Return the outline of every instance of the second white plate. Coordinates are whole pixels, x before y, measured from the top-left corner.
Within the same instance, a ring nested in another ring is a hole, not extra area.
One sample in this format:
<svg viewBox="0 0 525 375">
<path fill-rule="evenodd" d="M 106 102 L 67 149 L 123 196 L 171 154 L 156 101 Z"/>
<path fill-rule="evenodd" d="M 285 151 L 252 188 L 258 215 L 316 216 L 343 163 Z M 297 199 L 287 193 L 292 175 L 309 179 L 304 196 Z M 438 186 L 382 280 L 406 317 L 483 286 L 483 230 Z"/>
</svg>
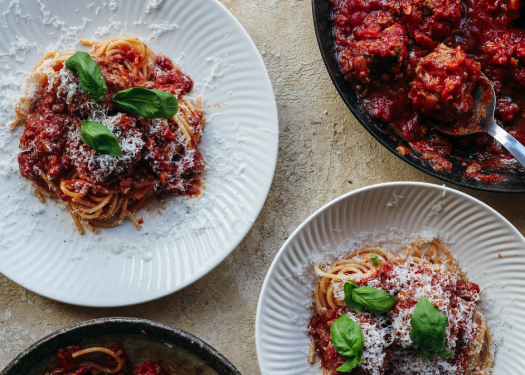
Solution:
<svg viewBox="0 0 525 375">
<path fill-rule="evenodd" d="M 525 314 L 525 239 L 506 219 L 482 202 L 455 190 L 431 184 L 402 182 L 376 185 L 354 191 L 331 202 L 312 215 L 290 236 L 277 255 L 267 275 L 260 295 L 256 320 L 256 338 L 257 352 L 261 373 L 267 375 L 322 374 L 318 364 L 310 365 L 307 359 L 311 343 L 306 333 L 308 324 L 313 312 L 313 284 L 316 277 L 313 271 L 312 261 L 332 258 L 334 253 L 344 253 L 356 248 L 379 245 L 388 248 L 421 236 L 438 238 L 445 243 L 472 282 L 479 284 L 482 291 L 481 307 L 496 341 L 497 349 L 495 360 L 494 375 L 522 375 L 525 367 L 525 357 L 516 354 L 525 352 Z"/>
</svg>

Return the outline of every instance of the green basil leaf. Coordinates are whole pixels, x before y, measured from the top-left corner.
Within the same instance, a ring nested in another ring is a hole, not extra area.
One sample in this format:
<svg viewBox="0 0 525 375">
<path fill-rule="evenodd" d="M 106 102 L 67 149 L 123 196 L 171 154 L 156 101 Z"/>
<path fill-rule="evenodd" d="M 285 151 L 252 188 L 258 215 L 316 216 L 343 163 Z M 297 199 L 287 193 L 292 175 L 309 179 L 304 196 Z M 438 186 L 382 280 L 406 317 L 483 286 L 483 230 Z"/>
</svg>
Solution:
<svg viewBox="0 0 525 375">
<path fill-rule="evenodd" d="M 437 351 L 437 355 L 443 358 L 445 358 L 447 359 L 452 357 L 452 352 L 449 350 L 443 350 L 438 352 Z"/>
<path fill-rule="evenodd" d="M 136 116 L 139 116 L 150 119 L 154 119 L 158 118 L 169 119 L 173 117 L 178 111 L 178 100 L 173 94 L 154 89 L 147 89 L 139 87 L 135 87 L 130 89 L 121 91 L 112 97 L 112 101 L 116 103 L 120 107 Z"/>
<path fill-rule="evenodd" d="M 355 358 L 349 359 L 341 366 L 336 369 L 336 371 L 341 372 L 349 372 L 354 368 L 362 363 L 364 363 L 363 362 L 362 358 L 360 361 L 359 359 L 354 357 Z"/>
<path fill-rule="evenodd" d="M 88 53 L 80 51 L 69 57 L 65 64 L 67 69 L 77 73 L 83 92 L 96 101 L 100 101 L 105 97 L 107 90 L 103 75 L 98 65 Z"/>
<path fill-rule="evenodd" d="M 120 146 L 112 132 L 105 126 L 99 123 L 91 121 L 83 121 L 81 125 L 81 137 L 82 141 L 93 148 L 98 153 L 117 157 L 121 157 L 123 154 Z"/>
<path fill-rule="evenodd" d="M 351 280 L 348 280 L 344 285 L 344 295 L 345 293 L 344 300 L 346 305 L 358 314 L 359 314 L 363 311 L 364 307 L 360 304 L 354 301 L 352 296 L 354 288 L 359 288 L 359 287 L 356 283 Z"/>
<path fill-rule="evenodd" d="M 448 324 L 448 317 L 440 311 L 425 297 L 421 296 L 412 315 L 410 323 L 411 327 L 410 337 L 423 351 L 434 353 L 441 350 L 445 345 L 445 331 Z"/>
<path fill-rule="evenodd" d="M 344 314 L 333 323 L 330 329 L 332 343 L 337 352 L 344 357 L 349 359 L 356 358 L 362 360 L 364 349 L 364 335 L 359 325 L 345 314 Z"/>
<path fill-rule="evenodd" d="M 379 265 L 379 260 L 377 255 L 371 252 L 370 251 L 369 257 L 370 255 L 371 260 L 374 265 Z"/>
<path fill-rule="evenodd" d="M 383 290 L 371 287 L 362 287 L 353 289 L 352 297 L 355 302 L 362 305 L 369 310 L 377 314 L 383 314 L 388 312 L 395 304 L 398 299 L 394 296 L 390 295 Z"/>
<path fill-rule="evenodd" d="M 435 356 L 436 355 L 432 352 L 429 352 L 419 347 L 416 350 L 417 353 L 424 358 L 425 358 L 429 360 L 434 360 Z"/>
</svg>

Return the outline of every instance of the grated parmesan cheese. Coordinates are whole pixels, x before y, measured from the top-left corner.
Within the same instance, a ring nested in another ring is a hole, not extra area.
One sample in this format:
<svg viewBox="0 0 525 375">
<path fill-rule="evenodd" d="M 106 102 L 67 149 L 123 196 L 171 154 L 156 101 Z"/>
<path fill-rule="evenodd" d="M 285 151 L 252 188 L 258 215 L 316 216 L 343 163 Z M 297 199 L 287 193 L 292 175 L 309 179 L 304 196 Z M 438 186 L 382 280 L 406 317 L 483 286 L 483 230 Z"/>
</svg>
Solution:
<svg viewBox="0 0 525 375">
<path fill-rule="evenodd" d="M 14 7 L 15 22 L 18 22 L 18 17 L 19 17 L 26 20 L 28 28 L 31 29 L 29 22 L 32 18 L 30 15 L 26 14 L 22 14 L 22 12 L 20 6 L 19 0 L 14 0 L 10 2 L 8 9 L 4 12 L 3 11 L 2 15 L 4 22 L 4 27 L 8 28 L 7 27 L 7 21 L 6 16 L 10 13 L 12 8 Z"/>
<path fill-rule="evenodd" d="M 394 194 L 394 199 L 393 201 L 388 203 L 387 206 L 388 207 L 392 207 L 396 205 L 400 202 L 400 200 L 405 198 L 405 197 L 400 195 Z"/>
<path fill-rule="evenodd" d="M 15 36 L 15 40 L 10 42 L 11 48 L 10 46 L 9 52 L 5 53 L 6 52 L 0 53 L 0 56 L 12 56 L 15 62 L 20 63 L 24 63 L 26 55 L 31 49 L 35 49 L 40 52 L 40 50 L 36 43 L 29 42 L 25 37 Z"/>
<path fill-rule="evenodd" d="M 3 75 L 0 79 L 0 125 L 12 123 L 15 119 L 14 109 L 19 100 L 22 88 L 22 84 L 23 78 L 18 74 L 11 73 L 8 75 Z M 5 147 L 11 138 L 11 132 L 6 126 L 1 133 L 5 133 L 5 138 L 0 136 L 0 149 L 5 149 Z"/>
<path fill-rule="evenodd" d="M 71 104 L 72 98 L 76 95 L 82 95 L 82 90 L 79 82 L 77 76 L 67 69 L 64 64 L 64 67 L 60 71 L 58 75 L 53 76 L 48 88 L 49 91 L 54 85 L 54 80 L 60 77 L 60 84 L 57 88 L 57 96 L 60 98 L 66 96 L 66 104 Z"/>
<path fill-rule="evenodd" d="M 164 34 L 179 28 L 179 26 L 175 24 L 174 23 L 170 24 L 165 21 L 157 21 L 157 22 L 150 24 L 149 28 L 153 31 L 152 32 L 148 37 L 147 40 L 150 42 L 157 42 L 159 38 L 160 37 Z"/>
<path fill-rule="evenodd" d="M 412 350 L 408 350 L 404 348 L 400 348 L 393 352 L 393 358 L 390 363 L 389 372 L 392 375 L 456 375 L 458 370 L 457 366 L 450 364 L 449 361 L 438 356 L 433 361 L 423 358 Z"/>
<path fill-rule="evenodd" d="M 204 94 L 207 89 L 213 90 L 217 87 L 216 82 L 222 79 L 224 72 L 224 68 L 228 66 L 229 62 L 228 61 L 228 57 L 225 52 L 225 61 L 219 58 L 208 58 L 204 61 L 213 63 L 213 65 L 208 76 L 204 79 L 200 89 Z"/>
<path fill-rule="evenodd" d="M 387 354 L 386 350 L 391 344 L 387 338 L 392 336 L 392 332 L 391 326 L 385 324 L 387 319 L 383 317 L 377 317 L 365 312 L 358 315 L 351 311 L 346 314 L 360 326 L 365 338 L 363 358 L 363 363 L 359 366 L 364 369 L 367 375 L 383 375 L 384 373 L 383 369 L 386 365 Z"/>
<path fill-rule="evenodd" d="M 79 161 L 87 163 L 88 168 L 98 181 L 104 181 L 110 176 L 117 175 L 126 172 L 127 169 L 141 152 L 144 142 L 139 132 L 123 131 L 118 125 L 123 114 L 120 113 L 114 116 L 108 116 L 103 119 L 101 117 L 97 117 L 98 122 L 107 127 L 115 136 L 121 148 L 123 156 L 118 157 L 100 154 L 84 147 L 81 138 L 80 128 L 70 132 L 68 140 L 71 146 L 68 149 L 68 155 L 76 165 Z M 99 113 L 95 116 L 102 116 Z M 132 119 L 133 123 L 136 120 Z"/>
<path fill-rule="evenodd" d="M 149 1 L 146 8 L 145 12 L 148 13 L 149 13 L 153 10 L 155 10 L 161 5 L 162 1 L 163 0 L 149 0 Z"/>
<path fill-rule="evenodd" d="M 95 34 L 101 37 L 103 37 L 109 34 L 112 28 L 117 31 L 121 31 L 121 23 L 116 16 L 111 16 L 108 23 L 104 26 L 99 27 L 97 31 L 95 31 Z M 97 16 L 100 9 L 100 8 L 95 9 Z"/>
</svg>

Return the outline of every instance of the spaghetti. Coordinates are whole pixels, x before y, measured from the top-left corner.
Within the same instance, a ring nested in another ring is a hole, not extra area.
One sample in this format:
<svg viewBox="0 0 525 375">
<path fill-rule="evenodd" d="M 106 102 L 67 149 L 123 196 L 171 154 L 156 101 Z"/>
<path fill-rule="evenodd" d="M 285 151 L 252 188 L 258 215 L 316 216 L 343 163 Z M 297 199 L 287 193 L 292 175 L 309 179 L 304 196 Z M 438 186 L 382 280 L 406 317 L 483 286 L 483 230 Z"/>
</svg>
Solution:
<svg viewBox="0 0 525 375">
<path fill-rule="evenodd" d="M 99 66 L 107 87 L 107 94 L 102 101 L 96 102 L 81 91 L 77 76 L 65 67 L 65 63 L 72 53 L 47 52 L 28 76 L 25 88 L 25 94 L 16 107 L 17 119 L 13 125 L 25 124 L 25 131 L 21 138 L 19 160 L 21 174 L 33 182 L 38 199 L 43 203 L 46 196 L 60 198 L 71 215 L 79 232 L 84 234 L 84 227 L 94 232 L 119 225 L 127 216 L 139 230 L 142 222 L 135 217 L 136 212 L 148 204 L 154 197 L 163 198 L 169 194 L 195 196 L 200 193 L 200 176 L 204 170 L 204 162 L 197 147 L 205 124 L 200 96 L 193 101 L 188 95 L 194 86 L 192 80 L 174 66 L 168 57 L 155 54 L 136 37 L 115 37 L 102 42 L 80 39 L 81 43 L 92 47 L 89 53 Z M 179 101 L 179 112 L 169 120 L 158 119 L 151 120 L 122 112 L 111 99 L 117 92 L 135 87 L 161 90 L 174 94 Z M 82 120 L 96 121 L 108 127 L 116 137 L 123 152 L 123 157 L 101 155 L 82 142 L 79 131 Z"/>
<path fill-rule="evenodd" d="M 313 364 L 315 352 L 319 354 L 323 368 L 327 374 L 338 372 L 334 370 L 344 363 L 344 359 L 335 350 L 331 343 L 329 328 L 336 319 L 346 313 L 360 325 L 365 336 L 365 349 L 361 371 L 350 373 L 373 375 L 391 374 L 396 375 L 431 373 L 462 375 L 487 375 L 492 372 L 494 347 L 492 337 L 477 303 L 479 299 L 479 288 L 476 284 L 470 283 L 448 250 L 438 240 L 427 243 L 418 241 L 406 249 L 403 254 L 396 256 L 388 251 L 373 247 L 364 248 L 323 267 L 315 265 L 315 271 L 320 278 L 314 293 L 317 314 L 311 320 L 309 330 L 314 343 L 308 359 Z M 446 332 L 446 345 L 452 352 L 452 359 L 439 358 L 433 361 L 425 360 L 417 354 L 410 336 L 410 318 L 420 296 L 425 296 L 448 316 L 449 322 Z M 369 286 L 384 290 L 389 294 L 397 297 L 396 305 L 383 317 L 367 313 L 356 314 L 345 305 L 343 284 L 350 279 L 361 286 Z M 374 264 L 370 256 L 371 252 L 377 256 L 378 264 Z"/>
</svg>

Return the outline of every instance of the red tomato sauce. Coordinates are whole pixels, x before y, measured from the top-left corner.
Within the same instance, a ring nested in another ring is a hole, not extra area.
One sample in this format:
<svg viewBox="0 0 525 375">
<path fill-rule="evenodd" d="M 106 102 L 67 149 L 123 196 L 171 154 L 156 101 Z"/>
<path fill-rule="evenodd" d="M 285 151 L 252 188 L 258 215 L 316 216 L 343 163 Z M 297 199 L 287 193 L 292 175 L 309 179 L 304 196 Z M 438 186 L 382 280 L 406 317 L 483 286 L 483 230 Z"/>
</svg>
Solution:
<svg viewBox="0 0 525 375">
<path fill-rule="evenodd" d="M 453 168 L 465 168 L 465 177 L 488 182 L 499 182 L 510 169 L 522 175 L 525 171 L 507 151 L 488 134 L 474 134 L 457 138 L 439 133 L 425 123 L 423 116 L 433 116 L 450 122 L 472 107 L 471 93 L 475 82 L 480 82 L 477 71 L 485 74 L 496 92 L 496 119 L 499 125 L 525 145 L 525 32 L 512 28 L 512 22 L 519 17 L 520 0 L 329 0 L 333 5 L 334 34 L 341 70 L 356 92 L 364 110 L 374 118 L 381 121 L 400 147 L 410 148 L 412 152 L 402 155 L 412 155 L 429 164 L 436 170 L 452 170 L 454 160 L 461 162 Z M 439 52 L 439 44 L 449 50 L 448 56 Z"/>
<path fill-rule="evenodd" d="M 339 354 L 337 352 L 331 343 L 331 339 L 330 328 L 336 320 L 348 311 L 348 308 L 342 308 L 338 309 L 334 309 L 328 310 L 326 315 L 315 315 L 310 322 L 309 329 L 309 333 L 314 341 L 316 349 L 321 358 L 321 366 L 329 370 L 333 375 L 338 374 L 336 369 L 345 363 L 346 359 Z"/>
</svg>

